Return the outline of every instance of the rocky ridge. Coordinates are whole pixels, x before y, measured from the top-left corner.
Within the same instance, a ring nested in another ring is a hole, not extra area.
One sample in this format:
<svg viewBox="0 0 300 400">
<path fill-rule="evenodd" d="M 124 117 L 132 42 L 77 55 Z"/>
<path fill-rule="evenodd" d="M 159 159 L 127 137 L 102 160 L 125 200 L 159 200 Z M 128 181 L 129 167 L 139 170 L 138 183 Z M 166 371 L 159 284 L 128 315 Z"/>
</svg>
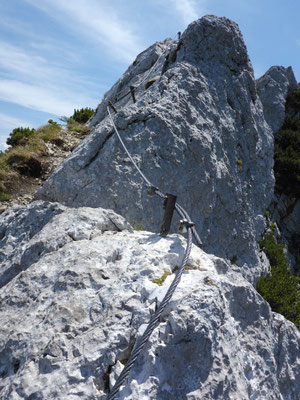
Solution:
<svg viewBox="0 0 300 400">
<path fill-rule="evenodd" d="M 106 115 L 106 104 L 111 100 L 119 110 L 115 121 L 135 160 L 151 180 L 167 191 L 176 193 L 195 221 L 203 243 L 203 249 L 193 246 L 187 269 L 168 307 L 118 396 L 118 400 L 155 399 L 167 400 L 234 399 L 298 400 L 300 391 L 300 333 L 292 323 L 272 311 L 252 285 L 262 271 L 268 268 L 268 263 L 256 242 L 265 227 L 264 213 L 272 198 L 274 180 L 272 171 L 273 133 L 264 109 L 268 97 L 262 83 L 259 95 L 244 42 L 236 24 L 225 18 L 207 16 L 189 25 L 179 42 L 170 39 L 152 46 L 140 55 L 106 96 L 93 122 L 94 127 L 91 133 L 56 170 L 36 196 L 41 199 L 25 207 L 13 206 L 2 213 L 0 221 L 0 399 L 88 399 L 103 399 L 119 374 L 138 338 L 166 292 L 181 261 L 186 244 L 183 235 L 174 234 L 164 237 L 153 233 L 161 224 L 160 201 L 144 196 L 145 190 L 128 160 L 124 155 Z M 140 82 L 158 59 L 155 68 L 136 92 L 137 103 L 133 104 L 130 96 L 118 101 L 132 84 Z M 292 71 L 279 69 L 283 77 L 276 86 L 284 98 L 287 94 Z M 133 230 L 131 224 L 142 225 L 153 232 Z"/>
<path fill-rule="evenodd" d="M 111 208 L 126 217 L 131 224 L 154 232 L 159 230 L 163 212 L 160 201 L 146 196 L 146 190 L 129 159 L 125 157 L 108 116 L 106 106 L 110 100 L 119 111 L 115 118 L 115 122 L 135 160 L 153 184 L 165 192 L 176 194 L 178 199 L 191 215 L 202 240 L 204 250 L 233 261 L 248 278 L 256 281 L 262 269 L 257 243 L 265 227 L 264 213 L 272 198 L 274 180 L 272 171 L 273 161 L 273 133 L 265 120 L 262 104 L 257 94 L 253 71 L 242 36 L 236 24 L 225 18 L 206 16 L 188 27 L 178 43 L 170 39 L 152 46 L 140 55 L 108 93 L 99 108 L 93 123 L 94 127 L 91 134 L 54 173 L 37 194 L 36 198 L 48 201 L 57 201 L 72 207 L 85 206 Z M 136 86 L 149 72 L 149 68 L 158 60 L 157 64 L 147 80 L 155 82 L 150 86 L 140 85 L 135 94 L 137 101 L 134 105 L 130 95 L 120 100 L 132 84 Z"/>
</svg>

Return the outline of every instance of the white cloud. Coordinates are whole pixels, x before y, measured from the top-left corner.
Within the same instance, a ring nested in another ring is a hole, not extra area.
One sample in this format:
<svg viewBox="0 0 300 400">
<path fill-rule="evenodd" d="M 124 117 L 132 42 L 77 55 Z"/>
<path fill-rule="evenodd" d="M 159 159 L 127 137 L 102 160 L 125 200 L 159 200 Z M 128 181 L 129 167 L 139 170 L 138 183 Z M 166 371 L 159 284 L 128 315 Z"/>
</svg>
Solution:
<svg viewBox="0 0 300 400">
<path fill-rule="evenodd" d="M 51 17 L 56 19 L 63 25 L 67 26 L 70 31 L 75 35 L 88 37 L 91 42 L 103 46 L 116 59 L 125 63 L 132 62 L 138 53 L 143 50 L 143 46 L 133 29 L 134 23 L 134 19 L 130 22 L 123 21 L 117 14 L 117 10 L 107 5 L 105 1 L 85 0 L 45 0 L 42 2 L 38 2 L 31 0 L 25 0 L 29 3 L 45 12 Z"/>
<path fill-rule="evenodd" d="M 25 121 L 6 114 L 0 113 L 0 119 L 1 123 L 0 124 L 1 130 L 11 130 L 19 126 L 31 127 L 31 124 Z"/>
<path fill-rule="evenodd" d="M 32 84 L 28 84 L 15 80 L 2 80 L 0 83 L 0 99 L 9 102 L 21 105 L 25 107 L 53 114 L 59 116 L 64 115 L 68 115 L 73 113 L 74 108 L 80 108 L 86 105 L 94 105 L 98 100 L 77 92 L 72 92 L 59 87 L 54 87 L 50 89 L 42 86 Z"/>
<path fill-rule="evenodd" d="M 196 1 L 192 0 L 170 0 L 172 5 L 176 8 L 175 9 L 186 25 L 187 25 L 205 14 L 205 8 L 204 8 L 206 1 L 200 0 Z"/>
<path fill-rule="evenodd" d="M 0 67 L 7 71 L 8 75 L 17 74 L 21 75 L 27 78 L 41 79 L 41 78 L 49 73 L 50 69 L 47 65 L 47 60 L 43 59 L 42 57 L 27 53 L 24 50 L 1 41 L 0 44 Z M 51 71 L 51 75 L 53 75 L 52 70 Z"/>
<path fill-rule="evenodd" d="M 99 99 L 85 93 L 93 93 L 99 86 L 88 80 L 84 77 L 66 67 L 58 66 L 33 52 L 29 52 L 15 46 L 0 41 L 0 64 L 2 80 L 0 82 L 0 100 L 9 102 L 21 105 L 25 107 L 58 115 L 68 115 L 73 112 L 73 108 L 78 108 L 96 105 Z"/>
<path fill-rule="evenodd" d="M 63 82 L 64 86 L 68 85 L 72 86 L 77 85 L 78 87 L 89 83 L 85 78 L 80 76 L 72 71 L 66 66 L 56 65 L 52 58 L 50 61 L 44 57 L 36 54 L 36 52 L 23 49 L 9 44 L 2 41 L 0 41 L 0 67 L 3 72 L 4 77 L 17 77 L 22 80 L 33 82 L 39 82 L 46 86 L 49 82 L 57 84 L 58 81 Z"/>
</svg>

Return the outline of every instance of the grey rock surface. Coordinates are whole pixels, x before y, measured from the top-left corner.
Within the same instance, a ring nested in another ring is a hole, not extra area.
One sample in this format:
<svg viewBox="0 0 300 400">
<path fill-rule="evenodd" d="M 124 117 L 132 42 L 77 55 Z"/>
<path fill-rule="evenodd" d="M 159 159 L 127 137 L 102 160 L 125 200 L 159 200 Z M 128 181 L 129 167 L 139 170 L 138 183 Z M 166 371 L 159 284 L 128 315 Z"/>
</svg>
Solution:
<svg viewBox="0 0 300 400">
<path fill-rule="evenodd" d="M 122 215 L 134 226 L 141 226 L 150 231 L 159 232 L 163 213 L 160 199 L 145 197 L 146 189 L 120 145 L 107 115 L 106 106 L 110 100 L 119 111 L 114 120 L 136 162 L 152 183 L 163 191 L 176 194 L 180 203 L 184 206 L 197 226 L 204 250 L 235 262 L 246 277 L 255 282 L 261 271 L 258 254 L 257 242 L 265 226 L 264 213 L 271 200 L 274 182 L 272 170 L 273 162 L 273 137 L 271 129 L 265 120 L 261 101 L 257 95 L 253 71 L 242 36 L 236 24 L 228 19 L 207 16 L 189 25 L 179 42 L 169 39 L 154 45 L 139 55 L 123 76 L 106 95 L 92 123 L 94 127 L 92 132 L 54 173 L 37 194 L 37 198 L 62 203 L 68 206 L 77 207 L 85 206 L 111 208 Z M 138 87 L 135 92 L 137 102 L 133 104 L 130 94 L 119 101 L 129 90 L 130 85 Z"/>
<path fill-rule="evenodd" d="M 263 106 L 265 119 L 272 129 L 275 135 L 278 133 L 285 119 L 285 102 L 289 93 L 297 88 L 297 82 L 291 67 L 286 68 L 282 66 L 273 66 L 260 78 L 257 81 L 257 91 Z"/>
<path fill-rule="evenodd" d="M 131 227 L 123 218 L 118 216 L 112 210 L 96 210 L 92 208 L 82 208 L 76 211 L 72 210 L 71 214 L 66 207 L 56 203 L 50 203 L 38 201 L 31 204 L 26 208 L 19 206 L 14 206 L 8 209 L 1 215 L 0 236 L 1 240 L 0 245 L 0 287 L 4 286 L 12 279 L 28 267 L 42 256 L 50 252 L 55 251 L 69 242 L 80 239 L 89 239 L 91 235 L 107 230 L 120 230 Z M 56 225 L 60 225 L 57 235 L 52 235 L 56 229 Z"/>
<path fill-rule="evenodd" d="M 142 332 L 156 306 L 162 299 L 174 275 L 174 270 L 181 261 L 186 243 L 182 236 L 174 235 L 164 238 L 150 232 L 132 230 L 123 218 L 108 210 L 84 208 L 72 209 L 37 201 L 27 208 L 12 208 L 0 217 L 0 223 L 11 222 L 1 241 L 8 243 L 8 237 L 15 235 L 15 258 L 11 255 L 11 262 L 17 264 L 26 253 L 27 267 L 0 289 L 0 400 L 43 399 L 89 400 L 104 399 L 104 394 L 120 372 L 137 338 Z M 119 400 L 155 399 L 164 400 L 182 399 L 193 400 L 207 399 L 222 400 L 259 399 L 298 400 L 300 391 L 300 335 L 295 326 L 279 315 L 271 312 L 269 306 L 231 264 L 194 246 L 189 261 L 189 269 L 184 272 L 182 279 L 157 328 L 129 376 L 128 383 L 119 393 Z M 165 270 L 171 273 L 161 287 L 151 281 L 161 277 Z M 39 256 L 37 259 L 35 243 L 39 243 Z"/>
</svg>

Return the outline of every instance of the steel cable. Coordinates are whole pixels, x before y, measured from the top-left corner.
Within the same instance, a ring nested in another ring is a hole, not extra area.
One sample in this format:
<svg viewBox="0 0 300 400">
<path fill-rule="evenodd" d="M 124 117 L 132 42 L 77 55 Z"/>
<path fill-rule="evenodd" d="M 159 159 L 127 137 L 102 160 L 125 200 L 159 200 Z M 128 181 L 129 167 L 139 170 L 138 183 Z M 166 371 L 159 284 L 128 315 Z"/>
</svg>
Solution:
<svg viewBox="0 0 300 400">
<path fill-rule="evenodd" d="M 110 111 L 109 106 L 107 106 L 107 111 L 116 134 L 123 148 L 133 164 L 148 187 L 155 187 L 148 179 L 139 168 L 129 152 L 121 137 L 115 124 Z M 175 209 L 182 219 L 187 219 L 188 221 L 192 221 L 191 220 L 188 214 L 185 209 L 176 202 Z M 199 248 L 202 244 L 200 238 L 197 233 L 195 227 L 192 227 L 192 232 L 195 239 Z M 155 194 L 162 198 L 165 198 L 165 196 L 159 189 L 155 189 Z"/>
<path fill-rule="evenodd" d="M 110 106 L 107 106 L 107 110 L 115 131 L 120 142 L 123 148 L 133 164 L 141 176 L 148 186 L 153 186 L 151 183 L 145 176 L 135 162 L 131 156 L 120 135 L 117 129 L 110 112 L 109 107 Z"/>
<path fill-rule="evenodd" d="M 166 306 L 170 300 L 175 290 L 179 283 L 186 264 L 190 255 L 192 243 L 192 235 L 191 228 L 187 227 L 187 245 L 184 256 L 180 267 L 177 272 L 175 277 L 170 286 L 166 294 L 155 313 L 151 319 L 145 331 L 142 336 L 139 340 L 131 354 L 124 368 L 117 379 L 113 387 L 110 392 L 107 396 L 107 400 L 113 400 L 117 394 L 121 386 L 122 386 L 129 374 L 131 369 L 143 348 L 147 342 L 155 328 L 159 325 L 159 320 Z"/>
<path fill-rule="evenodd" d="M 191 224 L 191 220 L 185 209 L 176 202 L 175 209 L 182 219 L 187 222 L 187 245 L 182 262 L 165 296 L 150 321 L 145 331 L 132 352 L 124 368 L 115 383 L 115 384 L 110 392 L 107 396 L 107 400 L 114 400 L 120 388 L 124 383 L 141 351 L 149 339 L 153 331 L 159 324 L 159 320 L 166 306 L 170 300 L 179 283 L 186 264 L 190 255 L 192 243 L 192 236 L 193 234 L 199 247 L 202 244 L 194 226 Z M 136 169 L 148 187 L 153 190 L 153 193 L 164 199 L 166 196 L 150 182 L 140 169 L 129 152 L 120 135 L 112 117 L 109 107 L 107 105 L 107 111 L 115 132 L 123 148 Z M 154 69 L 160 58 L 164 53 L 162 53 L 144 79 L 139 83 L 138 87 L 144 82 Z M 131 92 L 129 92 L 117 101 L 119 101 Z"/>
</svg>

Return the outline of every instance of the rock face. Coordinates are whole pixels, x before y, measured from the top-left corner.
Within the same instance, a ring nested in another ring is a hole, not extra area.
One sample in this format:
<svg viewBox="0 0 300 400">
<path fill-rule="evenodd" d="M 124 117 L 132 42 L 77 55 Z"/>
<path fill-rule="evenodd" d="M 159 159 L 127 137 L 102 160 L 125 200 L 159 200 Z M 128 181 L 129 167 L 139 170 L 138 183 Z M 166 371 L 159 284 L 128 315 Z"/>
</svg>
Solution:
<svg viewBox="0 0 300 400">
<path fill-rule="evenodd" d="M 271 129 L 265 121 L 261 102 L 257 94 L 253 72 L 242 36 L 236 24 L 225 18 L 207 16 L 189 25 L 178 43 L 170 39 L 154 45 L 140 55 L 108 93 L 101 105 L 93 122 L 94 128 L 91 134 L 56 171 L 38 193 L 36 198 L 51 201 L 57 201 L 68 206 L 77 207 L 82 206 L 112 208 L 128 219 L 131 224 L 155 232 L 159 231 L 163 213 L 161 200 L 145 197 L 146 189 L 119 143 L 107 114 L 106 106 L 110 100 L 119 111 L 115 118 L 115 122 L 134 159 L 153 184 L 163 191 L 176 194 L 180 203 L 187 209 L 196 225 L 205 251 L 224 257 L 236 263 L 246 278 L 255 281 L 261 272 L 257 247 L 257 242 L 265 226 L 263 215 L 271 199 L 274 181 L 272 171 L 273 138 Z M 130 94 L 119 101 L 128 92 L 131 85 L 137 86 L 149 73 L 151 66 L 157 61 L 155 67 L 145 82 L 134 91 L 137 101 L 134 105 Z"/>
<path fill-rule="evenodd" d="M 36 202 L 26 208 L 14 207 L 3 213 L 1 230 L 4 224 L 16 250 L 13 257 L 8 239 L 1 252 L 6 253 L 13 265 L 19 265 L 21 258 L 26 260 L 21 272 L 17 268 L 15 276 L 0 289 L 0 377 L 0 398 L 13 400 L 30 399 L 47 399 L 86 400 L 102 398 L 125 361 L 153 311 L 162 298 L 174 276 L 173 271 L 181 261 L 186 241 L 177 234 L 164 238 L 149 232 L 133 231 L 123 218 L 108 210 L 84 208 L 72 209 L 55 204 Z M 257 293 L 251 284 L 223 260 L 193 247 L 187 270 L 162 319 L 129 376 L 128 384 L 119 393 L 119 400 L 154 399 L 166 400 L 177 399 L 285 399 L 297 400 L 300 390 L 300 335 L 295 326 L 279 315 L 271 312 L 269 306 Z M 151 281 L 161 277 L 164 271 L 171 273 L 161 287 Z"/>
<path fill-rule="evenodd" d="M 278 133 L 285 119 L 285 102 L 289 93 L 297 88 L 297 83 L 291 67 L 286 68 L 277 66 L 273 66 L 260 78 L 257 81 L 257 91 L 263 105 L 265 119 L 272 129 L 275 135 Z"/>
<path fill-rule="evenodd" d="M 287 68 L 281 67 L 271 67 L 264 76 L 257 81 L 258 92 L 264 108 L 264 114 L 268 123 L 272 128 L 275 136 L 282 126 L 286 116 L 296 119 L 300 119 L 300 108 L 292 100 L 293 96 L 293 92 L 298 87 L 291 67 Z M 294 198 L 283 193 L 279 193 L 276 189 L 272 202 L 269 207 L 271 220 L 277 223 L 281 233 L 281 239 L 286 245 L 288 259 L 291 266 L 296 274 L 300 276 L 300 199 Z"/>
</svg>

